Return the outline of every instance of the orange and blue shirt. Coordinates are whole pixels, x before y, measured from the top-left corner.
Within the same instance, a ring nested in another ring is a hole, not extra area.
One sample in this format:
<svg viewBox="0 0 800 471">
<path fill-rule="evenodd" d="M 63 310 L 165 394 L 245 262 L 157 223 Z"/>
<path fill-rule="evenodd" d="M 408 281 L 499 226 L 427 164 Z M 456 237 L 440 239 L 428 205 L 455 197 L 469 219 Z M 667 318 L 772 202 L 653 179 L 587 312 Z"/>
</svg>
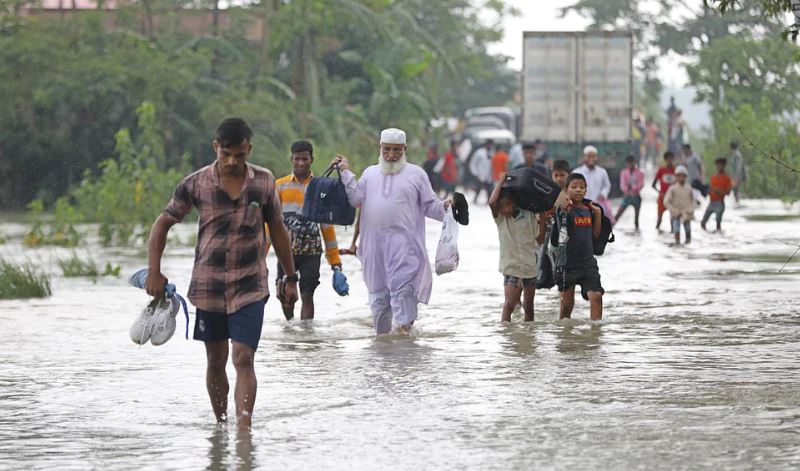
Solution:
<svg viewBox="0 0 800 471">
<path fill-rule="evenodd" d="M 305 181 L 301 181 L 292 173 L 275 181 L 276 190 L 282 205 L 284 223 L 290 234 L 292 251 L 293 255 L 319 255 L 323 253 L 322 242 L 324 238 L 326 259 L 330 265 L 337 265 L 341 264 L 334 226 L 309 221 L 302 216 L 302 210 L 306 189 L 312 177 L 308 177 Z"/>
</svg>

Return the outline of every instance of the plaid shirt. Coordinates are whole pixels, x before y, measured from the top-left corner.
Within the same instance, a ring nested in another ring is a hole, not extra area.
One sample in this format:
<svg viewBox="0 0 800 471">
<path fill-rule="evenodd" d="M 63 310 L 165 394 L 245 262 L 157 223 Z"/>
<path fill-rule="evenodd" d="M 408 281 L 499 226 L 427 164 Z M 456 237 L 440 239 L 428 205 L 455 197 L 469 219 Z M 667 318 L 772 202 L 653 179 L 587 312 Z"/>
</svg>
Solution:
<svg viewBox="0 0 800 471">
<path fill-rule="evenodd" d="M 223 188 L 214 163 L 187 176 L 180 182 L 164 212 L 179 222 L 196 206 L 199 214 L 198 238 L 195 253 L 195 262 L 187 297 L 195 306 L 203 310 L 231 314 L 245 306 L 263 299 L 269 294 L 267 277 L 265 237 L 262 231 L 264 224 L 282 224 L 282 210 L 276 190 L 274 177 L 269 170 L 248 163 L 241 195 L 237 200 L 231 200 Z"/>
</svg>

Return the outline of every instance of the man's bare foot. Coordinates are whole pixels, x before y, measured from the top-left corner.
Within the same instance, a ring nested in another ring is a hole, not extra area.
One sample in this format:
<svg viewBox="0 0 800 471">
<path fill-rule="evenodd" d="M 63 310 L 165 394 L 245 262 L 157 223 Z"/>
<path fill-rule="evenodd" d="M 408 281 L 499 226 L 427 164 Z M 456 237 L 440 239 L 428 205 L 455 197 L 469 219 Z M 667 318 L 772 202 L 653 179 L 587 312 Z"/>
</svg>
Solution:
<svg viewBox="0 0 800 471">
<path fill-rule="evenodd" d="M 410 335 L 411 332 L 413 327 L 413 323 L 406 325 L 400 325 L 396 326 L 395 330 L 397 334 L 402 335 Z"/>
</svg>

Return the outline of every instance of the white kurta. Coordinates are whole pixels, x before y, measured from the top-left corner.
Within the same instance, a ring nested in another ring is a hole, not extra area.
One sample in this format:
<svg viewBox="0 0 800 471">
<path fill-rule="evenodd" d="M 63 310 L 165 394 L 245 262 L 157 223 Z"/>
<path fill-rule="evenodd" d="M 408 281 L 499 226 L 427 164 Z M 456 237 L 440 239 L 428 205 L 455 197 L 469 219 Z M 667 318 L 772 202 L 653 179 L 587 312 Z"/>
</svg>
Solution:
<svg viewBox="0 0 800 471">
<path fill-rule="evenodd" d="M 598 202 L 607 199 L 611 189 L 611 183 L 606 169 L 597 165 L 591 169 L 585 164 L 573 170 L 573 172 L 582 174 L 586 179 L 587 190 L 586 194 L 586 198 Z"/>
<path fill-rule="evenodd" d="M 407 164 L 399 173 L 391 175 L 384 175 L 377 164 L 366 169 L 358 181 L 351 171 L 342 172 L 342 178 L 350 204 L 361 207 L 360 226 L 360 241 L 357 254 L 362 264 L 363 276 L 369 292 L 374 316 L 389 309 L 389 298 L 396 321 L 404 325 L 416 319 L 416 302 L 428 303 L 433 282 L 425 242 L 425 218 L 429 217 L 441 221 L 444 217 L 444 203 L 436 198 L 426 174 L 419 166 Z"/>
</svg>

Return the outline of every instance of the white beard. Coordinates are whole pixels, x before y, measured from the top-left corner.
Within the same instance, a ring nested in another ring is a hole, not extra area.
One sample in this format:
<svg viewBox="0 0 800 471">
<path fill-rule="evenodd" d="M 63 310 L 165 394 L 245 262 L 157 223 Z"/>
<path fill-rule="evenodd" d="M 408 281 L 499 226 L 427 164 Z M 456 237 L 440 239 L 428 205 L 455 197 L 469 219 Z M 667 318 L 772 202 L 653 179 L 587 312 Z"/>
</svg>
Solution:
<svg viewBox="0 0 800 471">
<path fill-rule="evenodd" d="M 386 161 L 380 154 L 378 160 L 380 167 L 382 173 L 386 175 L 390 175 L 399 173 L 407 164 L 407 160 L 405 152 L 404 152 L 401 158 L 396 161 L 392 162 Z"/>
</svg>

